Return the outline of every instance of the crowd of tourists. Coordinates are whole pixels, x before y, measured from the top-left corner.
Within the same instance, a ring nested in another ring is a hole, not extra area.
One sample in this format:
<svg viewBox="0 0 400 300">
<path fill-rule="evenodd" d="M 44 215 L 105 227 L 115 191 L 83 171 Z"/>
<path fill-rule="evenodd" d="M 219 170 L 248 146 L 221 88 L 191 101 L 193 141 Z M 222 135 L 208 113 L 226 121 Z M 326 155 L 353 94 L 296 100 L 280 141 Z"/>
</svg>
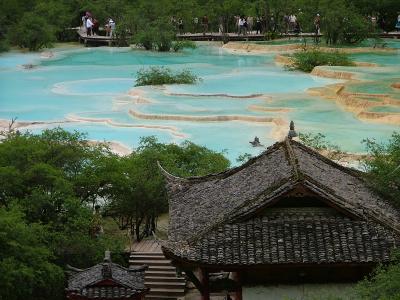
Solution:
<svg viewBox="0 0 400 300">
<path fill-rule="evenodd" d="M 233 19 L 227 19 L 223 17 L 220 17 L 212 23 L 212 28 L 217 28 L 220 34 L 228 32 L 235 32 L 239 35 L 258 34 L 263 34 L 267 32 L 276 32 L 288 34 L 300 34 L 303 30 L 298 17 L 295 13 L 287 13 L 282 17 L 278 18 L 272 14 L 269 16 L 259 16 L 255 17 L 251 16 L 239 15 L 233 16 Z M 184 19 L 175 17 L 176 16 L 171 17 L 171 23 L 178 33 L 182 34 L 186 32 L 192 32 L 197 33 L 201 32 L 204 34 L 210 30 L 210 21 L 207 15 L 202 16 L 201 18 L 195 17 L 193 18 L 192 23 L 185 27 L 184 24 Z M 377 14 L 372 16 L 366 16 L 366 18 L 374 29 L 386 32 L 387 25 L 384 16 Z M 321 36 L 321 17 L 319 13 L 316 13 L 313 20 L 313 33 L 317 36 Z M 396 30 L 400 32 L 400 15 L 399 13 L 395 26 Z M 303 11 L 299 10 L 297 13 L 301 15 Z M 231 28 L 233 24 L 235 28 Z"/>
<path fill-rule="evenodd" d="M 87 36 L 97 35 L 101 35 L 99 33 L 99 23 L 97 19 L 89 12 L 86 12 L 82 17 L 82 29 L 86 32 Z M 104 24 L 104 28 L 106 32 L 106 36 L 113 37 L 113 36 L 115 32 L 115 23 L 113 19 L 112 18 L 108 18 L 105 25 Z"/>
</svg>

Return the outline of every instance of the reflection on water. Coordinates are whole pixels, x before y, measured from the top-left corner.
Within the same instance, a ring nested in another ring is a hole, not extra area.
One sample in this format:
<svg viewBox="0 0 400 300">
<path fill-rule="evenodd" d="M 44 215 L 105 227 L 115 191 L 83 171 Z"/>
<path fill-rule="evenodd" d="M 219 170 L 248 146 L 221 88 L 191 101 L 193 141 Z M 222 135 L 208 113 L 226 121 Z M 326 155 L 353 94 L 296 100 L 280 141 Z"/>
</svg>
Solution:
<svg viewBox="0 0 400 300">
<path fill-rule="evenodd" d="M 307 95 L 306 90 L 311 87 L 318 87 L 339 82 L 331 79 L 319 78 L 296 72 L 289 72 L 275 65 L 273 55 L 233 55 L 213 46 L 202 46 L 197 49 L 178 53 L 153 53 L 126 49 L 106 48 L 65 50 L 54 49 L 55 56 L 49 59 L 40 58 L 40 54 L 27 54 L 11 53 L 0 55 L 0 119 L 10 119 L 17 116 L 19 121 L 53 121 L 70 120 L 75 122 L 62 125 L 69 130 L 79 130 L 87 132 L 90 139 L 118 141 L 132 148 L 137 145 L 141 136 L 154 135 L 164 142 L 178 142 L 188 139 L 218 151 L 225 151 L 233 163 L 240 154 L 248 153 L 257 154 L 263 149 L 250 146 L 249 141 L 258 136 L 264 145 L 269 145 L 286 134 L 288 121 L 294 120 L 299 131 L 322 132 L 332 141 L 349 151 L 363 151 L 360 140 L 367 137 L 386 139 L 396 126 L 371 124 L 356 119 L 352 113 L 344 111 L 333 102 Z M 176 70 L 188 68 L 204 80 L 196 85 L 172 85 L 164 88 L 134 87 L 136 71 L 151 65 L 164 65 Z M 370 80 L 384 81 L 398 74 L 398 56 L 391 54 L 383 57 L 360 55 L 360 60 L 380 63 L 384 63 L 384 67 L 374 68 L 373 74 L 365 68 L 353 69 Z M 369 90 L 390 92 L 396 95 L 397 91 L 378 84 L 368 86 Z M 36 64 L 35 68 L 27 70 L 20 66 L 29 63 Z M 198 121 L 205 117 L 212 117 L 218 121 Z M 351 87 L 363 93 L 363 85 Z M 238 118 L 245 121 L 228 121 L 232 117 Z M 266 120 L 262 122 L 251 122 L 254 120 Z"/>
</svg>

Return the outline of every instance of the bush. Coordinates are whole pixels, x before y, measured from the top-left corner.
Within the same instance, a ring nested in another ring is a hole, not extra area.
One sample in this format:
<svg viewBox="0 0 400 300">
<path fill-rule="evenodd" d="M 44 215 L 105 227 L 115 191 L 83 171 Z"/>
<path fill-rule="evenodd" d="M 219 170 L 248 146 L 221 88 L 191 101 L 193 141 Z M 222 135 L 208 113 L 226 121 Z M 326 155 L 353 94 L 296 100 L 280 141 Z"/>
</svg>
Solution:
<svg viewBox="0 0 400 300">
<path fill-rule="evenodd" d="M 306 50 L 296 53 L 291 56 L 292 60 L 292 64 L 288 67 L 291 69 L 300 70 L 304 72 L 311 72 L 315 66 L 325 65 L 332 66 L 353 66 L 354 64 L 350 58 L 347 54 L 338 52 L 329 53 L 323 52 L 317 49 L 313 49 L 309 50 Z"/>
<path fill-rule="evenodd" d="M 333 143 L 329 142 L 324 134 L 320 133 L 315 134 L 311 133 L 299 133 L 299 138 L 301 142 L 305 145 L 314 149 L 317 151 L 322 152 L 329 158 L 333 160 L 340 160 L 342 157 L 344 153 L 340 148 L 339 146 Z"/>
<path fill-rule="evenodd" d="M 5 52 L 9 50 L 9 46 L 7 42 L 5 40 L 1 40 L 0 43 L 0 53 L 3 52 Z"/>
<path fill-rule="evenodd" d="M 133 39 L 133 43 L 139 46 L 143 47 L 147 50 L 156 50 L 162 52 L 170 51 L 172 46 L 175 35 L 172 29 L 170 24 L 162 21 L 158 21 L 150 24 L 141 30 L 137 32 Z"/>
<path fill-rule="evenodd" d="M 393 204 L 400 208 L 400 132 L 394 132 L 390 140 L 386 143 L 379 143 L 374 140 L 368 139 L 364 141 L 365 144 L 371 159 L 365 161 L 365 165 L 368 172 L 368 178 L 371 185 L 386 198 L 392 200 Z"/>
<path fill-rule="evenodd" d="M 172 84 L 192 84 L 197 83 L 200 79 L 199 77 L 193 74 L 188 70 L 182 70 L 184 71 L 173 73 L 169 68 L 163 67 L 151 67 L 148 69 L 142 69 L 138 71 L 137 76 L 136 82 L 135 86 L 155 85 Z"/>
<path fill-rule="evenodd" d="M 399 252 L 394 252 L 393 259 L 392 263 L 386 266 L 380 265 L 374 272 L 370 278 L 367 278 L 357 284 L 356 291 L 360 299 L 400 299 L 400 256 Z"/>
<path fill-rule="evenodd" d="M 50 27 L 43 17 L 36 15 L 32 13 L 25 13 L 22 17 L 18 23 L 13 26 L 9 33 L 9 37 L 11 42 L 16 45 L 22 48 L 27 48 L 31 51 L 36 51 L 42 48 L 51 46 L 51 44 L 55 39 L 55 35 L 51 26 Z"/>
<path fill-rule="evenodd" d="M 323 17 L 322 26 L 322 30 L 326 39 L 327 44 L 352 44 L 360 42 L 370 35 L 370 31 L 367 20 L 355 9 L 351 1 L 339 0 L 322 0 L 320 3 L 320 10 Z M 336 9 L 332 9 L 333 6 Z"/>
<path fill-rule="evenodd" d="M 195 42 L 188 40 L 184 40 L 182 41 L 177 41 L 172 44 L 172 49 L 176 52 L 177 52 L 185 48 L 188 48 L 193 49 L 197 48 L 197 46 Z"/>
</svg>

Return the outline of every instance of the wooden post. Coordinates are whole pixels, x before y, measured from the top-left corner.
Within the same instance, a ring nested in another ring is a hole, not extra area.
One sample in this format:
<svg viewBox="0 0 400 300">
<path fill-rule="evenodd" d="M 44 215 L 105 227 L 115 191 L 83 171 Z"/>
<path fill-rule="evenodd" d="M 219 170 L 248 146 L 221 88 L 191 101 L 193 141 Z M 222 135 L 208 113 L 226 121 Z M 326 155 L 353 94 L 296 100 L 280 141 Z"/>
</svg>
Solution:
<svg viewBox="0 0 400 300">
<path fill-rule="evenodd" d="M 203 287 L 203 291 L 201 293 L 201 300 L 210 300 L 210 296 L 209 281 L 209 273 L 206 269 L 202 268 L 201 267 L 200 272 L 201 283 Z"/>
<path fill-rule="evenodd" d="M 234 299 L 237 300 L 242 300 L 242 289 L 241 274 L 238 272 L 233 272 L 232 275 L 233 280 L 235 281 L 238 287 L 234 295 Z"/>
</svg>

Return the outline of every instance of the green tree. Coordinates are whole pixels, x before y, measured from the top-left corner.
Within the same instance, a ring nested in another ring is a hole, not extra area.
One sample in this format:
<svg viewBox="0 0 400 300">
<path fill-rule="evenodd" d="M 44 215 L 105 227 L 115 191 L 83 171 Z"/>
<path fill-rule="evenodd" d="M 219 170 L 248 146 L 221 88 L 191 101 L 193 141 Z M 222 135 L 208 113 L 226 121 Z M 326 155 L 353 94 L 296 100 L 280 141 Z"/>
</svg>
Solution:
<svg viewBox="0 0 400 300">
<path fill-rule="evenodd" d="M 400 132 L 394 132 L 390 140 L 386 143 L 378 143 L 374 140 L 368 139 L 364 141 L 371 158 L 365 161 L 365 165 L 367 169 L 369 181 L 376 190 L 386 197 L 392 200 L 395 205 L 400 206 Z"/>
<path fill-rule="evenodd" d="M 158 167 L 157 160 L 169 171 L 174 174 L 183 177 L 207 175 L 205 174 L 220 172 L 229 167 L 229 161 L 221 154 L 189 142 L 186 142 L 181 145 L 159 143 L 154 137 L 148 137 L 142 139 L 137 151 L 128 157 L 121 158 L 121 176 L 114 176 L 115 182 L 111 183 L 109 191 L 110 192 L 108 208 L 108 213 L 116 219 L 121 229 L 130 229 L 132 233 L 139 240 L 155 231 L 158 215 L 166 211 L 168 206 L 166 195 L 164 179 Z"/>
<path fill-rule="evenodd" d="M 356 292 L 360 299 L 379 300 L 393 300 L 400 299 L 400 256 L 399 252 L 393 254 L 393 261 L 388 265 L 381 265 L 373 272 L 371 276 L 358 283 L 356 288 Z"/>
<path fill-rule="evenodd" d="M 24 219 L 23 215 L 16 207 L 9 210 L 0 207 L 0 299 L 5 300 L 15 300 L 30 299 L 35 300 L 58 299 L 63 299 L 64 273 L 62 269 L 53 262 L 55 257 L 52 252 L 46 245 L 46 237 L 48 234 L 45 227 L 36 223 L 27 223 Z"/>
<path fill-rule="evenodd" d="M 36 51 L 42 48 L 46 47 L 50 47 L 55 40 L 54 31 L 52 27 L 47 23 L 46 19 L 31 12 L 26 12 L 20 19 L 20 21 L 12 26 L 9 33 L 9 38 L 12 43 L 22 48 L 27 48 L 31 51 Z"/>
</svg>

